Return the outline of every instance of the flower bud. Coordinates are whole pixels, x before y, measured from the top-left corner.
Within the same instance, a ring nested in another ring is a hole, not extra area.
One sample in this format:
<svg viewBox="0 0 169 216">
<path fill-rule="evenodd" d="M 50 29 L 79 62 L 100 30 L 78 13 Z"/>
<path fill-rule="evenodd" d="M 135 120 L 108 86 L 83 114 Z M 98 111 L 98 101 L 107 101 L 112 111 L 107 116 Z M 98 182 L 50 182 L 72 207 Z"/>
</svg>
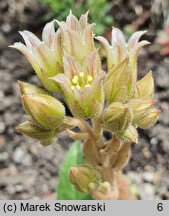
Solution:
<svg viewBox="0 0 169 216">
<path fill-rule="evenodd" d="M 35 94 L 46 94 L 48 93 L 44 90 L 38 87 L 37 87 L 34 85 L 24 82 L 18 81 L 20 89 L 21 95 L 26 94 L 24 95 Z"/>
<path fill-rule="evenodd" d="M 117 184 L 116 184 L 112 187 L 110 183 L 106 181 L 104 182 L 102 182 L 99 186 L 97 190 L 92 192 L 91 194 L 93 198 L 93 199 L 98 200 L 117 200 L 119 195 L 119 190 Z"/>
<path fill-rule="evenodd" d="M 102 177 L 100 171 L 96 169 L 90 165 L 84 164 L 86 165 L 80 165 L 77 167 L 71 167 L 70 172 L 70 177 L 69 175 L 70 181 L 74 186 L 75 186 L 76 190 L 81 192 L 90 193 L 92 189 L 93 190 L 96 189 L 102 181 Z"/>
<path fill-rule="evenodd" d="M 116 134 L 118 138 L 126 142 L 131 143 L 137 143 L 138 141 L 138 133 L 135 127 L 131 125 L 130 125 L 128 129 L 125 131 L 119 132 Z"/>
<path fill-rule="evenodd" d="M 127 57 L 126 59 L 119 64 L 119 65 L 112 67 L 112 68 L 107 75 L 104 84 L 105 95 L 107 102 L 108 100 L 108 104 L 110 104 L 113 102 L 124 102 L 124 103 L 130 98 L 133 96 L 133 92 L 135 91 L 135 85 L 134 80 L 135 82 L 135 76 L 133 73 L 131 69 L 131 66 Z"/>
<path fill-rule="evenodd" d="M 112 67 L 112 68 L 107 75 L 105 80 L 104 83 L 104 87 L 106 100 L 107 100 L 109 104 L 115 101 L 121 102 L 122 101 L 126 99 L 126 85 L 124 85 L 123 90 L 123 94 L 121 94 L 122 86 L 122 78 L 124 81 L 124 72 L 128 70 L 127 69 L 128 59 L 125 59 L 122 63 L 116 66 Z"/>
<path fill-rule="evenodd" d="M 109 191 L 111 190 L 111 184 L 108 182 L 102 182 L 99 186 L 98 190 L 104 194 L 105 194 Z"/>
<path fill-rule="evenodd" d="M 22 95 L 35 95 L 40 94 L 44 94 L 48 93 L 46 91 L 42 89 L 37 87 L 34 85 L 24 82 L 18 81 L 20 89 L 21 96 Z M 24 104 L 22 100 L 22 105 L 26 113 L 28 113 L 28 111 L 24 105 Z"/>
<path fill-rule="evenodd" d="M 106 129 L 108 129 L 112 131 L 119 131 L 126 130 L 128 128 L 132 121 L 133 116 L 132 111 L 129 107 L 130 106 L 117 102 L 116 103 L 113 103 L 110 105 L 108 107 L 104 112 L 103 115 L 104 122 Z"/>
<path fill-rule="evenodd" d="M 138 122 L 138 126 L 143 129 L 146 129 L 154 125 L 158 118 L 160 113 L 160 110 L 151 109 L 147 114 L 145 114 L 143 118 Z"/>
<path fill-rule="evenodd" d="M 65 109 L 63 105 L 59 101 L 52 97 L 48 95 L 42 94 L 38 94 L 40 95 L 23 95 L 22 97 L 22 101 L 24 105 L 26 111 L 40 127 L 44 127 L 45 129 L 49 129 L 58 128 L 62 123 L 64 119 L 65 115 Z"/>
<path fill-rule="evenodd" d="M 32 124 L 30 121 L 25 121 L 27 122 L 24 122 L 17 126 L 16 128 L 18 131 L 23 133 L 35 139 L 46 139 L 52 135 L 50 134 L 52 134 L 50 130 L 46 130 L 37 126 L 37 125 Z"/>
<path fill-rule="evenodd" d="M 123 169 L 128 162 L 130 155 L 130 144 L 126 143 L 124 143 L 122 147 L 118 153 L 117 159 L 115 163 L 114 165 L 113 163 L 113 170 L 114 170 L 118 171 Z"/>
<path fill-rule="evenodd" d="M 56 131 L 52 130 L 46 130 L 37 126 L 38 125 L 35 125 L 29 121 L 25 121 L 27 122 L 22 123 L 15 128 L 20 132 L 24 133 L 24 134 L 33 138 L 36 139 L 40 140 L 42 145 L 48 145 L 52 143 L 56 137 L 57 134 Z"/>
<path fill-rule="evenodd" d="M 44 139 L 40 141 L 41 145 L 46 146 L 47 146 L 54 143 L 56 140 L 56 136 L 52 136 L 54 137 L 50 137 L 49 139 Z"/>
<path fill-rule="evenodd" d="M 132 108 L 134 116 L 133 114 L 133 121 L 131 121 L 135 124 L 136 124 L 142 119 L 145 114 L 146 113 L 147 113 L 156 102 L 155 100 L 149 100 L 137 99 L 134 99 L 130 100 L 128 104 L 130 108 Z"/>
</svg>

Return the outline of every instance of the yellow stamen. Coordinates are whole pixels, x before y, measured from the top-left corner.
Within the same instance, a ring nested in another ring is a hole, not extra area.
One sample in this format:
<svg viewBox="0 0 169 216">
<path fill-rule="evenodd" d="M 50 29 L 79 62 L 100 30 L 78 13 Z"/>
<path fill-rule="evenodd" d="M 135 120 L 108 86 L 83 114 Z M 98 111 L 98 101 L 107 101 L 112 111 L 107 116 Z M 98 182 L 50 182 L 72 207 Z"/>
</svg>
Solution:
<svg viewBox="0 0 169 216">
<path fill-rule="evenodd" d="M 77 75 L 75 75 L 72 80 L 73 85 L 74 84 L 78 84 L 79 78 Z"/>
<path fill-rule="evenodd" d="M 82 72 L 80 72 L 79 75 L 81 78 L 84 77 L 84 73 Z"/>
<path fill-rule="evenodd" d="M 90 84 L 86 84 L 85 87 L 91 87 L 91 85 Z"/>
<path fill-rule="evenodd" d="M 74 92 L 75 87 L 75 85 L 74 87 L 72 84 L 71 88 Z"/>
<path fill-rule="evenodd" d="M 80 89 L 82 88 L 78 85 L 76 85 L 77 90 L 78 89 Z"/>
<path fill-rule="evenodd" d="M 87 81 L 89 82 L 93 81 L 93 77 L 90 75 L 87 76 Z"/>
</svg>

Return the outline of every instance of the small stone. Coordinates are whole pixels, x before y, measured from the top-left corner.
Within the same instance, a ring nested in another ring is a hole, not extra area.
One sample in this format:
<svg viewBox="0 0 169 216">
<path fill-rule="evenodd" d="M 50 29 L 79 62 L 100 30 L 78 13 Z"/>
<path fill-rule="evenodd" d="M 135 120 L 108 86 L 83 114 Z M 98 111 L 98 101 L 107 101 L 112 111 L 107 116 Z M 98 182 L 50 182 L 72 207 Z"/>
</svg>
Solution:
<svg viewBox="0 0 169 216">
<path fill-rule="evenodd" d="M 23 165 L 26 166 L 31 166 L 32 164 L 32 156 L 31 158 L 30 154 L 26 154 L 23 159 L 22 162 Z"/>
<path fill-rule="evenodd" d="M 150 144 L 155 145 L 159 144 L 158 143 L 158 141 L 156 137 L 155 137 L 150 140 Z"/>
<path fill-rule="evenodd" d="M 147 182 L 152 183 L 154 178 L 154 173 L 150 172 L 144 172 L 143 177 L 144 181 Z"/>
<path fill-rule="evenodd" d="M 5 130 L 6 127 L 5 126 L 4 122 L 0 121 L 0 134 L 2 134 Z"/>
<path fill-rule="evenodd" d="M 7 165 L 9 157 L 9 154 L 7 152 L 4 152 L 0 153 L 0 167 L 3 166 Z"/>
<path fill-rule="evenodd" d="M 0 1 L 0 7 L 1 11 L 5 10 L 6 6 L 7 8 L 8 2 L 6 1 Z"/>
<path fill-rule="evenodd" d="M 165 185 L 159 185 L 159 186 L 156 191 L 157 194 L 164 199 L 165 195 L 167 197 L 169 195 L 169 191 L 168 193 L 167 189 Z M 168 194 L 168 195 L 167 196 L 167 194 Z"/>
<path fill-rule="evenodd" d="M 162 89 L 168 89 L 169 87 L 169 77 L 168 68 L 168 64 L 165 64 L 163 65 L 158 68 L 158 72 L 156 72 L 156 76 L 158 78 L 154 81 L 156 81 L 156 85 Z"/>
<path fill-rule="evenodd" d="M 127 175 L 129 177 L 130 181 L 137 184 L 141 184 L 142 179 L 141 178 L 140 174 L 138 173 L 134 173 L 136 172 L 129 171 Z"/>
<path fill-rule="evenodd" d="M 0 146 L 3 146 L 5 143 L 5 137 L 1 135 L 0 136 Z"/>
<path fill-rule="evenodd" d="M 15 193 L 15 187 L 12 185 L 8 185 L 7 189 L 6 190 L 9 195 L 14 195 Z"/>
<path fill-rule="evenodd" d="M 167 153 L 169 153 L 169 146 L 168 142 L 169 138 L 169 132 L 168 127 L 163 126 L 165 125 L 160 124 L 156 124 L 151 130 L 148 131 L 150 132 L 149 135 L 151 138 L 156 138 L 158 142 L 159 146 L 160 144 L 161 149 Z"/>
<path fill-rule="evenodd" d="M 19 184 L 18 183 L 15 187 L 16 194 L 17 193 L 19 193 L 23 191 L 23 185 Z"/>
<path fill-rule="evenodd" d="M 143 153 L 144 157 L 148 159 L 151 158 L 152 154 L 151 153 L 147 147 L 144 147 L 143 149 Z"/>
<path fill-rule="evenodd" d="M 154 198 L 155 191 L 153 185 L 152 185 L 148 183 L 143 183 L 145 184 L 140 185 L 138 189 L 140 197 L 141 197 L 141 200 L 153 200 Z"/>
<path fill-rule="evenodd" d="M 0 91 L 0 101 L 2 101 L 4 97 L 4 95 L 3 91 Z"/>
<path fill-rule="evenodd" d="M 56 194 L 54 193 L 46 193 L 48 194 L 43 194 L 45 195 L 41 198 L 44 200 L 55 200 L 56 198 Z"/>
<path fill-rule="evenodd" d="M 8 43 L 8 41 L 6 40 L 4 35 L 3 34 L 2 35 L 0 31 L 0 49 L 2 49 L 6 47 Z"/>
<path fill-rule="evenodd" d="M 4 23 L 1 27 L 2 31 L 5 33 L 7 33 L 11 31 L 11 25 L 7 23 Z"/>
<path fill-rule="evenodd" d="M 25 153 L 22 149 L 18 148 L 14 151 L 13 158 L 14 162 L 19 164 L 20 163 L 21 163 L 25 155 Z"/>
<path fill-rule="evenodd" d="M 169 118 L 167 117 L 169 112 L 169 110 L 163 110 L 162 113 L 161 113 L 158 121 L 167 126 L 169 125 Z"/>
</svg>

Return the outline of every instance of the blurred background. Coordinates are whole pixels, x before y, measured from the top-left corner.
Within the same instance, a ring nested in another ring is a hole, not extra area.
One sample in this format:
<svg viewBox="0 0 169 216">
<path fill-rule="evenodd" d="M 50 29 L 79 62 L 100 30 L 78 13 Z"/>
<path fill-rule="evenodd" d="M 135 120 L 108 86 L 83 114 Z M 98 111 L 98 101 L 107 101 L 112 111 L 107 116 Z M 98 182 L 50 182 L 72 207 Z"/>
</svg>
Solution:
<svg viewBox="0 0 169 216">
<path fill-rule="evenodd" d="M 140 130 L 140 137 L 138 145 L 133 145 L 132 154 L 129 165 L 124 169 L 132 183 L 132 190 L 138 190 L 138 199 L 169 199 L 169 102 L 169 0 L 150 0 L 148 1 L 136 0 L 63 0 L 0 0 L 0 199 L 55 199 L 55 190 L 58 177 L 59 168 L 66 151 L 69 149 L 71 142 L 63 132 L 60 136 L 57 143 L 45 148 L 40 146 L 40 144 L 34 140 L 16 132 L 14 127 L 23 121 L 24 115 L 21 104 L 17 80 L 25 81 L 40 85 L 31 67 L 22 54 L 7 47 L 17 41 L 22 41 L 18 31 L 26 29 L 33 32 L 40 37 L 42 29 L 46 22 L 54 18 L 63 21 L 71 9 L 75 15 L 79 17 L 83 13 L 90 9 L 90 16 L 89 20 L 96 23 L 95 34 L 103 35 L 110 40 L 111 34 L 111 25 L 116 26 L 123 30 L 127 39 L 135 30 L 149 30 L 143 38 L 151 41 L 150 45 L 141 50 L 138 64 L 139 78 L 143 77 L 150 69 L 153 70 L 153 75 L 155 79 L 156 89 L 156 93 L 155 97 L 158 101 L 157 107 L 161 109 L 162 113 L 156 125 L 148 130 Z"/>
</svg>

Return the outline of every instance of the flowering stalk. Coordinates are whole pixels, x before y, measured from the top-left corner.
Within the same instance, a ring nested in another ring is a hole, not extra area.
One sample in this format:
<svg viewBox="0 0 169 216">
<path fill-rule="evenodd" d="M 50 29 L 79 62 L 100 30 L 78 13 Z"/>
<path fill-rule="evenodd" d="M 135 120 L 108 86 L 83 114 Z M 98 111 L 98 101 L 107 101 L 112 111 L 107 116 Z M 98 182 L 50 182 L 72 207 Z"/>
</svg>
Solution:
<svg viewBox="0 0 169 216">
<path fill-rule="evenodd" d="M 122 32 L 116 28 L 112 28 L 112 42 L 110 46 L 106 39 L 100 36 L 94 38 L 104 46 L 107 59 L 108 72 L 102 71 L 101 57 L 94 43 L 93 24 L 88 24 L 87 19 L 88 13 L 81 16 L 79 20 L 70 12 L 65 23 L 55 20 L 45 25 L 42 35 L 43 42 L 30 32 L 26 31 L 20 32 L 26 44 L 16 43 L 11 46 L 21 51 L 32 65 L 44 88 L 42 89 L 27 83 L 19 82 L 23 107 L 28 117 L 27 121 L 19 125 L 17 129 L 23 133 L 33 138 L 40 140 L 41 144 L 48 145 L 54 142 L 58 134 L 65 130 L 72 140 L 83 140 L 83 154 L 86 162 L 70 169 L 70 181 L 78 191 L 91 194 L 93 199 L 106 199 L 115 200 L 132 198 L 130 191 L 129 185 L 123 174 L 123 169 L 129 161 L 130 155 L 131 145 L 138 142 L 138 127 L 145 129 L 150 127 L 155 123 L 158 118 L 160 111 L 153 108 L 156 102 L 153 98 L 154 92 L 154 83 L 151 71 L 142 79 L 137 82 L 137 60 L 140 48 L 150 43 L 144 40 L 139 42 L 140 38 L 146 31 L 140 31 L 133 34 L 126 43 Z M 60 92 L 72 113 L 72 117 L 67 116 L 63 104 L 56 99 L 51 93 Z M 108 131 L 112 137 L 110 140 L 106 140 L 103 134 L 104 131 Z M 54 26 L 55 22 L 60 26 L 56 32 Z M 77 127 L 81 130 L 78 133 L 72 130 Z"/>
</svg>

